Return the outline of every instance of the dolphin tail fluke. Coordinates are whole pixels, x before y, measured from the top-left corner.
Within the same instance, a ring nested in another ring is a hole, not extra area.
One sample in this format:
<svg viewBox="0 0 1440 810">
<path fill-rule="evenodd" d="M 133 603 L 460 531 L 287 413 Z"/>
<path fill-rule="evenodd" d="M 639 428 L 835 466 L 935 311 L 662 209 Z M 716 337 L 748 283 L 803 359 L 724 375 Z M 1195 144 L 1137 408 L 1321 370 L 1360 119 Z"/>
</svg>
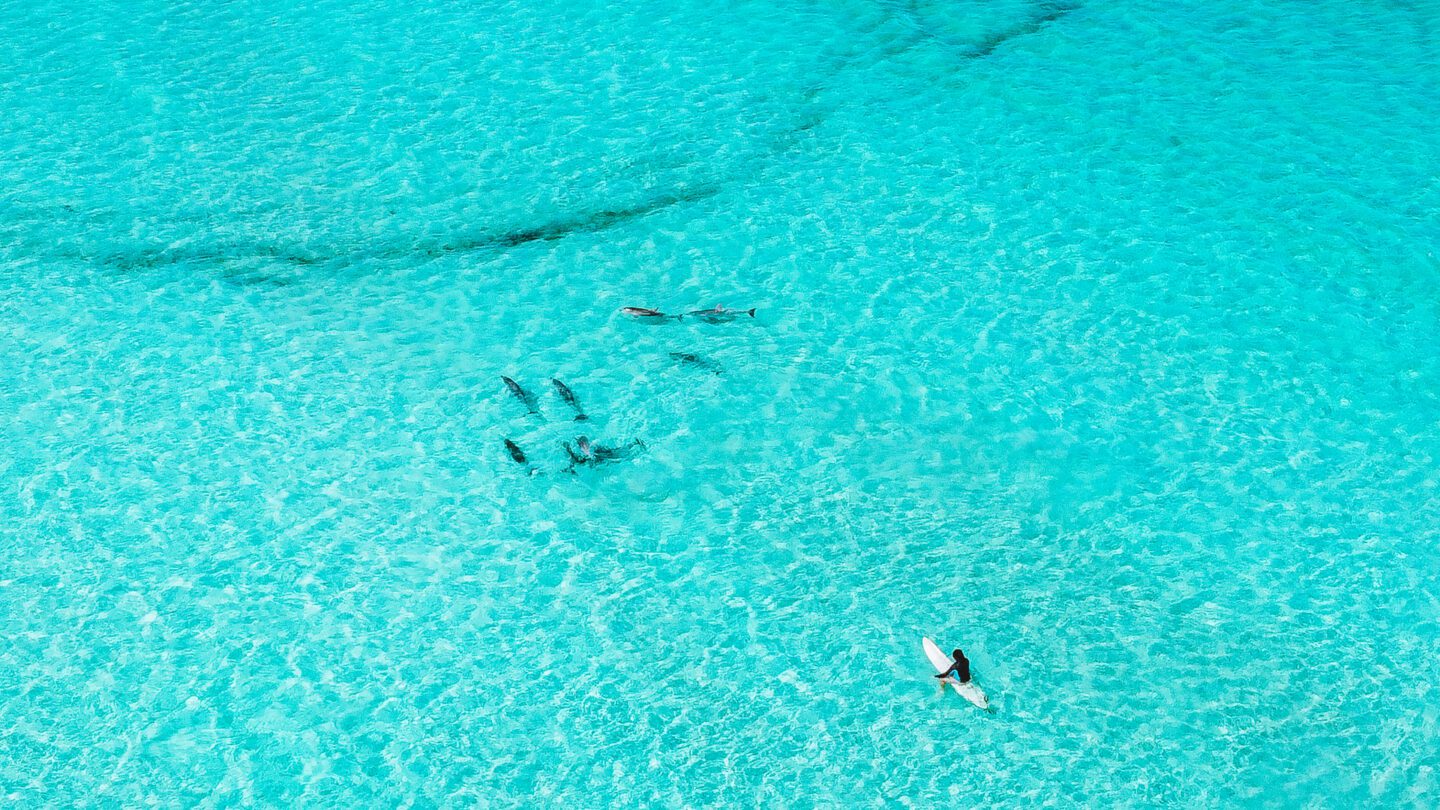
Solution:
<svg viewBox="0 0 1440 810">
<path fill-rule="evenodd" d="M 588 421 L 589 417 L 585 414 L 581 413 L 574 417 L 574 421 Z"/>
</svg>

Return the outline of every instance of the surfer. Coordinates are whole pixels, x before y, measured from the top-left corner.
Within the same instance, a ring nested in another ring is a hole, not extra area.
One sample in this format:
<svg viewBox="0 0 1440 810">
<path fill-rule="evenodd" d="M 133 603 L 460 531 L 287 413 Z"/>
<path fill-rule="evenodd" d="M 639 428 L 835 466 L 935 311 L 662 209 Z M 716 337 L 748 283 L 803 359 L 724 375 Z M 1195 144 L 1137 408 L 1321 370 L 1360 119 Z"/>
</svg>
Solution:
<svg viewBox="0 0 1440 810">
<path fill-rule="evenodd" d="M 952 653 L 953 661 L 950 668 L 941 673 L 933 676 L 940 680 L 942 690 L 945 683 L 965 684 L 971 680 L 969 660 L 964 655 L 962 650 L 957 648 Z M 949 677 L 953 674 L 954 678 Z M 943 652 L 941 656 L 943 661 Z"/>
</svg>

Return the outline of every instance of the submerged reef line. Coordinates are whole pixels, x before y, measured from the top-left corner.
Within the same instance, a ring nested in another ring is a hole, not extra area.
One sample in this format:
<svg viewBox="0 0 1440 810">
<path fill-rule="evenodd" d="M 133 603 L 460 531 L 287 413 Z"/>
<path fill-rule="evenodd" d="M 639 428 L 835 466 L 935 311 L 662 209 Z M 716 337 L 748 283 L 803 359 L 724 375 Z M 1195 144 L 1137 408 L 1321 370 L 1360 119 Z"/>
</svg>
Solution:
<svg viewBox="0 0 1440 810">
<path fill-rule="evenodd" d="M 83 257 L 125 270 L 147 269 L 184 263 L 211 264 L 229 264 L 260 260 L 283 263 L 299 267 L 338 262 L 371 259 L 392 259 L 416 256 L 433 256 L 517 247 L 531 242 L 560 240 L 574 234 L 600 232 L 680 204 L 703 200 L 717 195 L 722 187 L 717 184 L 702 184 L 691 188 L 667 191 L 630 206 L 600 209 L 518 228 L 491 229 L 441 240 L 426 240 L 410 245 L 386 245 L 377 248 L 316 252 L 270 244 L 187 246 L 112 252 Z"/>
<path fill-rule="evenodd" d="M 629 205 L 597 207 L 531 224 L 421 237 L 412 242 L 383 240 L 354 242 L 327 250 L 262 241 L 196 239 L 168 245 L 137 245 L 132 248 L 81 250 L 71 254 L 77 258 L 129 271 L 191 263 L 222 267 L 221 280 L 242 285 L 286 286 L 296 279 L 255 268 L 255 262 L 288 265 L 295 269 L 369 260 L 390 260 L 508 249 L 536 242 L 558 241 L 576 234 L 601 232 L 678 205 L 714 197 L 737 178 L 732 177 L 669 188 Z M 914 36 L 885 49 L 880 56 L 885 59 L 927 40 L 935 42 L 965 60 L 987 57 L 1009 40 L 1036 32 L 1082 6 L 1070 0 L 1042 0 L 1034 5 L 1031 15 L 976 42 L 962 42 L 937 32 L 913 3 L 881 2 L 893 19 L 903 19 Z M 829 75 L 812 85 L 797 108 L 794 122 L 771 135 L 764 155 L 751 156 L 763 162 L 792 150 L 804 136 L 826 118 L 825 105 L 815 104 L 833 77 L 856 66 L 846 58 Z"/>
<path fill-rule="evenodd" d="M 985 57 L 994 52 L 999 46 L 1012 39 L 1034 33 L 1081 7 L 1077 4 L 1053 3 L 1042 3 L 1039 7 L 1039 13 L 1013 28 L 995 34 L 987 38 L 965 55 L 966 59 L 976 59 Z"/>
<path fill-rule="evenodd" d="M 1038 31 L 1081 7 L 1079 3 L 1048 0 L 1035 4 L 1033 13 L 1015 24 L 992 33 L 975 42 L 965 42 L 935 31 L 936 27 L 928 22 L 925 14 L 916 8 L 912 0 L 904 4 L 885 2 L 880 4 L 892 13 L 895 19 L 903 19 L 904 23 L 915 35 L 915 39 L 888 50 L 887 55 L 906 50 L 923 41 L 931 41 L 939 44 L 962 60 L 970 60 L 983 58 L 991 54 L 1006 42 Z"/>
</svg>

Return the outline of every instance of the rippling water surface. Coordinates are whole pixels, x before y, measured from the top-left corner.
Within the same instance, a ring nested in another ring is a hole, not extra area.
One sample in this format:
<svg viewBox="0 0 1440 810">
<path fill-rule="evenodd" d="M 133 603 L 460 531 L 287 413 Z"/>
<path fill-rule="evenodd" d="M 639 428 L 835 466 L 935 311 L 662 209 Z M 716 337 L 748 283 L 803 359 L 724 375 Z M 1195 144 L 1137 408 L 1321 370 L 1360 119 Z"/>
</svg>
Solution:
<svg viewBox="0 0 1440 810">
<path fill-rule="evenodd" d="M 1145 805 L 1433 806 L 1440 795 L 1440 226 L 1436 8 L 1425 2 L 1112 3 L 1093 0 L 563 3 L 117 2 L 18 3 L 0 18 L 0 593 L 0 796 L 18 805 L 554 806 Z M 965 647 L 995 709 L 988 715 L 934 689 L 920 635 Z M 720 304 L 759 311 L 730 324 L 631 322 L 617 312 L 625 304 L 681 311 Z M 633 458 L 568 476 L 563 444 L 583 432 L 601 444 L 646 443 Z M 506 396 L 501 374 L 537 392 L 539 417 Z M 592 418 L 579 424 L 548 383 L 565 380 Z M 508 437 L 540 471 L 529 477 L 504 451 Z"/>
</svg>

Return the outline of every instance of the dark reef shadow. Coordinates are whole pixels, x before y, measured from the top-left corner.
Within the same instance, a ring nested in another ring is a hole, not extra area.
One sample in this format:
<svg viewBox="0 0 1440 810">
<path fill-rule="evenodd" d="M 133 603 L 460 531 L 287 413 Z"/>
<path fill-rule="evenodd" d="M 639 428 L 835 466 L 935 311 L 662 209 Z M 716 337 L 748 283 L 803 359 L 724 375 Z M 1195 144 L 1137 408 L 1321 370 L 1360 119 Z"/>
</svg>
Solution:
<svg viewBox="0 0 1440 810">
<path fill-rule="evenodd" d="M 228 267 L 218 274 L 221 279 L 237 286 L 285 287 L 296 281 L 283 275 L 229 267 L 235 265 L 248 265 L 258 260 L 280 263 L 298 268 L 375 258 L 390 259 L 419 255 L 432 257 L 450 254 L 507 249 L 538 241 L 556 241 L 573 234 L 600 232 L 681 204 L 703 200 L 718 194 L 722 187 L 716 184 L 704 184 L 678 191 L 666 191 L 632 206 L 600 210 L 544 222 L 534 226 L 462 235 L 443 241 L 372 250 L 359 249 L 322 254 L 289 250 L 273 245 L 192 248 L 140 249 L 128 252 L 113 252 L 90 258 L 124 271 L 141 270 L 184 263 Z"/>
<path fill-rule="evenodd" d="M 893 14 L 904 18 L 906 27 L 915 33 L 916 39 L 891 49 L 888 55 L 908 49 L 923 41 L 935 42 L 956 57 L 967 61 L 986 57 L 1010 40 L 1034 33 L 1081 7 L 1079 3 L 1068 0 L 1042 0 L 1034 4 L 1032 13 L 1014 25 L 999 30 L 986 36 L 977 42 L 964 42 L 937 32 L 911 0 L 903 4 L 883 3 L 884 7 Z"/>
<path fill-rule="evenodd" d="M 1031 34 L 1064 17 L 1079 8 L 1079 4 L 1043 2 L 1037 5 L 1037 13 L 1014 27 L 996 33 L 986 38 L 964 55 L 965 59 L 978 59 L 990 55 L 1001 45 L 1013 39 Z"/>
<path fill-rule="evenodd" d="M 551 241 L 564 238 L 575 233 L 603 231 L 679 204 L 698 201 L 717 195 L 720 190 L 719 186 L 702 186 L 692 189 L 665 193 L 636 205 L 616 210 L 602 210 L 577 217 L 557 220 L 534 227 L 505 232 L 477 244 L 476 247 L 513 247 L 536 241 Z"/>
<path fill-rule="evenodd" d="M 281 288 L 294 284 L 300 278 L 257 268 L 256 263 L 277 263 L 299 269 L 350 264 L 369 259 L 391 260 L 417 256 L 434 256 L 509 249 L 537 242 L 557 241 L 576 234 L 601 232 L 679 205 L 705 200 L 756 173 L 744 171 L 743 164 L 719 179 L 660 191 L 647 199 L 621 207 L 602 207 L 523 226 L 483 230 L 399 244 L 353 244 L 321 252 L 264 243 L 171 247 L 147 247 L 89 255 L 83 257 L 123 270 L 138 270 L 185 263 L 220 266 L 219 278 L 227 283 L 252 288 Z M 1081 7 L 1073 0 L 1037 0 L 1030 16 L 977 42 L 960 42 L 935 31 L 911 0 L 904 3 L 881 2 L 891 19 L 901 19 L 912 34 L 877 53 L 867 51 L 867 62 L 882 61 L 930 40 L 964 61 L 987 57 L 1010 40 L 1036 32 Z M 772 131 L 759 155 L 741 163 L 766 162 L 799 147 L 827 117 L 827 105 L 819 100 L 835 77 L 856 66 L 855 56 L 840 59 L 827 74 L 810 85 L 796 105 L 789 123 Z"/>
</svg>

